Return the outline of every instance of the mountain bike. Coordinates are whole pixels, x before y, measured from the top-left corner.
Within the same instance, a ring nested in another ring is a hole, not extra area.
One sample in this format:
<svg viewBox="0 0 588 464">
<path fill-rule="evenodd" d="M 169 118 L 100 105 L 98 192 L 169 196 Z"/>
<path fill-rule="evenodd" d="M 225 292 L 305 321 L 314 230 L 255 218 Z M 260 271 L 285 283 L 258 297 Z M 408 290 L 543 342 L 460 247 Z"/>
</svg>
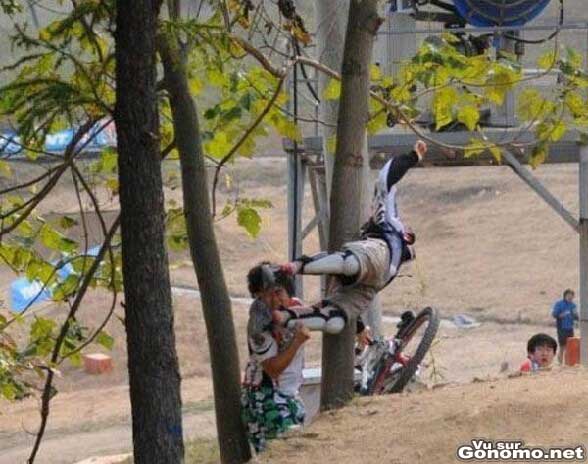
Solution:
<svg viewBox="0 0 588 464">
<path fill-rule="evenodd" d="M 439 316 L 437 310 L 427 307 L 416 315 L 411 311 L 404 312 L 397 327 L 397 334 L 390 338 L 379 338 L 372 341 L 360 352 L 356 352 L 356 368 L 361 371 L 361 376 L 355 385 L 356 392 L 366 396 L 401 392 L 417 373 L 422 362 L 433 342 L 439 327 Z"/>
</svg>

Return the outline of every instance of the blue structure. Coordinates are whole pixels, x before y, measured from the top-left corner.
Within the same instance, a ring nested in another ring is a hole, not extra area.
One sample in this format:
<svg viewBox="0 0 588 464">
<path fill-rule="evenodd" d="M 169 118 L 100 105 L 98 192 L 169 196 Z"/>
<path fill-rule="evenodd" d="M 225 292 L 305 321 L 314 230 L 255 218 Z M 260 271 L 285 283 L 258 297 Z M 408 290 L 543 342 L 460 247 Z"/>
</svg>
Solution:
<svg viewBox="0 0 588 464">
<path fill-rule="evenodd" d="M 461 16 L 466 22 L 474 26 L 481 27 L 504 26 L 518 26 L 523 25 L 538 16 L 549 4 L 550 0 L 453 0 L 454 5 Z"/>
<path fill-rule="evenodd" d="M 111 123 L 97 133 L 102 126 L 103 121 L 96 123 L 87 136 L 81 139 L 77 146 L 85 145 L 85 151 L 100 151 L 108 147 L 116 147 L 116 132 L 114 123 Z M 48 152 L 55 153 L 63 153 L 71 142 L 75 132 L 75 128 L 68 128 L 46 136 L 44 149 Z M 21 157 L 22 153 L 21 138 L 13 131 L 8 131 L 4 133 L 0 133 L 0 157 L 12 157 L 17 158 Z M 92 137 L 91 142 L 85 143 Z"/>
<path fill-rule="evenodd" d="M 47 288 L 43 289 L 43 285 L 39 280 L 30 281 L 25 276 L 12 282 L 10 286 L 10 307 L 13 312 L 20 313 L 29 307 L 51 299 L 51 289 Z M 72 265 L 68 263 L 57 271 L 60 280 L 63 281 L 74 272 Z M 101 246 L 96 246 L 89 249 L 86 256 L 97 256 Z"/>
</svg>

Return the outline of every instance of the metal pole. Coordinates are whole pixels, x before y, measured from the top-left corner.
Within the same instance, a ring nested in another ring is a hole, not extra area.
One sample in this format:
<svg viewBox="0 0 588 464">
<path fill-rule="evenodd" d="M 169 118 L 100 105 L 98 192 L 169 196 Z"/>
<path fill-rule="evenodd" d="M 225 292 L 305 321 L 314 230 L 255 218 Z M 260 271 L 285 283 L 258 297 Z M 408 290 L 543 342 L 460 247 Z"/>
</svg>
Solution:
<svg viewBox="0 0 588 464">
<path fill-rule="evenodd" d="M 582 145 L 580 149 L 579 178 L 579 203 L 580 207 L 579 236 L 579 288 L 580 302 L 579 317 L 580 321 L 579 325 L 581 341 L 581 362 L 583 366 L 588 366 L 588 145 Z"/>
<path fill-rule="evenodd" d="M 288 259 L 293 260 L 302 254 L 302 241 L 301 237 L 302 225 L 302 205 L 304 193 L 304 173 L 301 158 L 299 152 L 298 142 L 294 139 L 293 144 L 293 152 L 288 158 Z M 298 76 L 297 65 L 294 65 L 292 82 L 293 88 L 293 112 L 295 125 L 298 123 Z M 296 294 L 299 298 L 303 298 L 303 293 L 302 276 L 296 276 Z"/>
<path fill-rule="evenodd" d="M 577 232 L 579 229 L 579 224 L 577 220 L 549 190 L 536 178 L 533 175 L 530 171 L 520 164 L 514 155 L 507 150 L 503 150 L 503 159 L 506 164 L 511 167 L 516 174 L 532 189 L 567 223 Z"/>
</svg>

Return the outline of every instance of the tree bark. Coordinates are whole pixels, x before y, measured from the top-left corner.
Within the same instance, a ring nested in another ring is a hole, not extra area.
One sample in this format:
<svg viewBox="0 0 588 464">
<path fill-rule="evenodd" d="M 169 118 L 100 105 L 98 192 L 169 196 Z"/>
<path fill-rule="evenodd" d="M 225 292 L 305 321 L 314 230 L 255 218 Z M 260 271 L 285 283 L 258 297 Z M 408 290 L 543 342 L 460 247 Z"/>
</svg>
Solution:
<svg viewBox="0 0 588 464">
<path fill-rule="evenodd" d="M 118 140 L 123 274 L 125 301 L 125 323 L 127 334 L 128 366 L 132 417 L 134 461 L 141 464 L 182 463 L 184 459 L 179 368 L 175 347 L 171 293 L 167 254 L 164 244 L 164 201 L 160 160 L 159 125 L 156 92 L 156 31 L 160 2 L 156 0 L 127 1 L 122 0 L 117 3 L 116 62 L 116 101 L 115 116 Z"/>
<path fill-rule="evenodd" d="M 351 0 L 345 43 L 342 71 L 342 85 L 337 128 L 337 139 L 330 206 L 329 252 L 338 251 L 344 243 L 357 238 L 362 219 L 362 200 L 366 180 L 363 171 L 365 161 L 363 156 L 367 122 L 369 117 L 368 99 L 369 95 L 369 68 L 375 35 L 381 23 L 377 13 L 378 0 Z M 353 374 L 355 321 L 350 321 L 344 331 L 337 336 L 325 335 L 323 343 L 323 374 L 321 390 L 321 409 L 325 410 L 342 406 L 350 400 L 353 394 Z"/>
<path fill-rule="evenodd" d="M 207 329 L 214 389 L 216 420 L 222 463 L 233 464 L 246 462 L 251 458 L 250 450 L 244 427 L 240 418 L 240 367 L 230 300 L 225 282 L 213 227 L 208 192 L 207 172 L 204 163 L 196 105 L 191 97 L 185 70 L 185 63 L 176 45 L 161 37 L 160 52 L 163 62 L 166 88 L 169 92 L 176 144 L 180 155 L 184 208 L 191 254 L 202 298 L 202 307 Z"/>
<path fill-rule="evenodd" d="M 349 0 L 340 0 L 336 2 L 329 0 L 316 0 L 317 45 L 318 53 L 316 59 L 321 63 L 340 73 L 343 59 L 343 47 L 349 8 Z M 320 125 L 323 139 L 323 151 L 327 191 L 329 197 L 331 192 L 334 161 L 334 153 L 328 150 L 329 140 L 336 136 L 336 126 L 339 108 L 339 100 L 328 100 L 322 97 L 331 79 L 326 73 L 318 73 L 319 78 L 320 118 L 327 125 Z"/>
</svg>

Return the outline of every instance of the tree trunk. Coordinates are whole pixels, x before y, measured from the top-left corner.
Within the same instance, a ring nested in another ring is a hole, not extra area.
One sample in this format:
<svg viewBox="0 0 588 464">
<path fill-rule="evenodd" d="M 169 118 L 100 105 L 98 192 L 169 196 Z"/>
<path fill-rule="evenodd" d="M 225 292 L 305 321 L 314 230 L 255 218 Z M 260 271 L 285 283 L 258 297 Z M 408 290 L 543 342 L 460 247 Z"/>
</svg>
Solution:
<svg viewBox="0 0 588 464">
<path fill-rule="evenodd" d="M 197 111 L 190 93 L 183 60 L 176 46 L 162 39 L 159 45 L 164 68 L 165 82 L 170 98 L 176 145 L 180 154 L 184 208 L 191 254 L 202 298 L 202 307 L 207 329 L 213 380 L 217 428 L 222 462 L 228 464 L 246 463 L 251 456 L 245 430 L 240 417 L 240 370 L 236 336 L 232 318 L 231 303 L 225 282 L 213 227 L 209 201 L 207 176 L 202 149 Z"/>
<path fill-rule="evenodd" d="M 344 38 L 349 10 L 349 0 L 342 0 L 335 2 L 331 0 L 316 0 L 317 45 L 318 53 L 316 59 L 321 63 L 340 73 L 342 67 Z M 337 124 L 339 105 L 338 100 L 328 100 L 322 97 L 326 88 L 332 79 L 324 73 L 319 73 L 319 96 L 321 100 L 319 117 L 327 125 L 320 125 L 323 139 L 323 151 L 327 190 L 329 197 L 331 192 L 334 161 L 334 153 L 328 150 L 329 140 L 336 136 L 336 127 L 330 127 Z"/>
<path fill-rule="evenodd" d="M 363 156 L 367 122 L 369 115 L 368 99 L 369 93 L 369 70 L 374 38 L 381 21 L 377 13 L 377 0 L 351 0 L 345 43 L 342 71 L 342 86 L 337 129 L 337 140 L 330 206 L 329 251 L 338 251 L 345 242 L 357 238 L 362 219 L 362 197 L 365 191 L 364 184 L 366 180 L 363 171 L 363 166 L 366 161 Z M 321 408 L 325 410 L 342 406 L 351 399 L 353 392 L 353 374 L 355 321 L 351 321 L 340 335 L 325 335 L 323 346 L 323 376 L 321 390 Z"/>
<path fill-rule="evenodd" d="M 127 334 L 128 366 L 133 430 L 134 461 L 141 464 L 182 463 L 184 459 L 179 369 L 176 355 L 171 294 L 167 255 L 164 243 L 164 203 L 158 135 L 159 125 L 156 92 L 156 31 L 160 2 L 156 0 L 128 1 L 121 0 L 117 3 L 116 62 L 116 107 L 115 116 L 118 140 L 123 274 L 125 301 L 125 323 Z"/>
</svg>

